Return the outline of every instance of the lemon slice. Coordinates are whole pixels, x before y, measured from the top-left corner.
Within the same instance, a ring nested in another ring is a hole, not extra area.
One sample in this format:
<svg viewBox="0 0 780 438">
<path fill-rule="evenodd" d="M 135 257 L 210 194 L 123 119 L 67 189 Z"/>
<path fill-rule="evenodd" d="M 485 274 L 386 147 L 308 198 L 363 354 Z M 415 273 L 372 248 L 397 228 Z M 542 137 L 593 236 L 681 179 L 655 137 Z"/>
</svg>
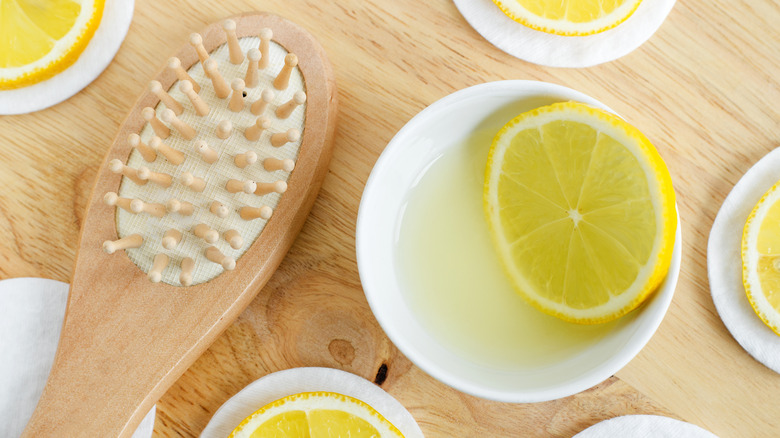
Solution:
<svg viewBox="0 0 780 438">
<path fill-rule="evenodd" d="M 670 264 L 676 228 L 675 196 L 668 170 L 652 144 L 635 128 L 615 116 L 580 103 L 569 102 L 555 104 L 524 113 L 508 123 L 495 137 L 488 159 L 484 196 L 484 206 L 495 247 L 517 292 L 542 311 L 568 321 L 587 324 L 611 321 L 633 310 L 656 289 L 666 274 Z"/>
<path fill-rule="evenodd" d="M 534 29 L 549 33 L 566 36 L 582 36 L 598 33 L 613 28 L 627 19 L 638 7 L 642 0 L 494 0 L 504 13 L 514 20 Z"/>
<path fill-rule="evenodd" d="M 749 302 L 761 320 L 777 334 L 780 335 L 780 181 L 768 191 L 762 197 L 752 211 L 748 218 L 743 232 L 742 246 L 743 282 Z"/>
<path fill-rule="evenodd" d="M 73 64 L 86 47 L 98 27 L 102 16 L 105 0 L 0 0 L 0 90 L 17 88 L 33 84 L 48 79 Z"/>
<path fill-rule="evenodd" d="M 382 437 L 402 438 L 400 431 L 369 405 L 355 398 L 332 392 L 308 392 L 288 396 L 268 404 L 245 419 L 234 429 L 229 438 L 328 438 L 349 437 L 353 438 Z"/>
</svg>

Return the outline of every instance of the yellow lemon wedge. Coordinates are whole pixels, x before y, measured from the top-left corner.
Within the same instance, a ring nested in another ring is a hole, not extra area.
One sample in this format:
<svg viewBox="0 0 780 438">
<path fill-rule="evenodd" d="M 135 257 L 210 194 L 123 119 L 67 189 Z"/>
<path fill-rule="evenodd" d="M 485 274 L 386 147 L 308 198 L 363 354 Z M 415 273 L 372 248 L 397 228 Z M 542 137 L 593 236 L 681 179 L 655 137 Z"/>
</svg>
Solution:
<svg viewBox="0 0 780 438">
<path fill-rule="evenodd" d="M 245 419 L 234 429 L 228 438 L 336 438 L 340 437 L 361 438 L 403 438 L 401 432 L 373 408 L 360 400 L 341 394 L 330 392 L 308 392 L 291 395 L 275 401 L 263 407 Z"/>
<path fill-rule="evenodd" d="M 86 47 L 99 25 L 103 12 L 105 0 L 0 0 L 0 90 L 19 88 L 45 80 L 64 70 L 75 62 Z"/>
<path fill-rule="evenodd" d="M 770 189 L 766 192 L 756 205 L 747 219 L 742 238 L 742 248 L 743 282 L 748 300 L 756 313 L 764 323 L 780 336 L 780 181 Z"/>
<path fill-rule="evenodd" d="M 622 316 L 638 306 L 659 286 L 669 269 L 677 224 L 675 197 L 669 172 L 655 148 L 641 132 L 616 116 L 580 103 L 566 102 L 542 107 L 518 116 L 501 129 L 494 139 L 488 158 L 484 194 L 484 206 L 493 241 L 503 265 L 517 292 L 541 311 L 571 322 L 589 324 L 606 322 Z"/>
<path fill-rule="evenodd" d="M 493 0 L 507 16 L 518 22 L 534 29 L 545 32 L 565 36 L 581 36 L 599 33 L 617 26 L 631 16 L 638 7 L 642 0 Z"/>
</svg>

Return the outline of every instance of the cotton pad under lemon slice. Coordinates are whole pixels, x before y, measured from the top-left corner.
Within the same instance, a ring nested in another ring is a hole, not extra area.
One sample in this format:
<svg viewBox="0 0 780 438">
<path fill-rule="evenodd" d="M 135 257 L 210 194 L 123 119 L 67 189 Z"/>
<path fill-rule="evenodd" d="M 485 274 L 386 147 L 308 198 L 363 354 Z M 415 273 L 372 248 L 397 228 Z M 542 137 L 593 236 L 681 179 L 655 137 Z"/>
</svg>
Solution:
<svg viewBox="0 0 780 438">
<path fill-rule="evenodd" d="M 742 238 L 742 246 L 743 282 L 748 299 L 753 309 L 763 322 L 777 334 L 780 335 L 780 181 L 766 192 L 756 205 L 747 219 Z"/>
<path fill-rule="evenodd" d="M 606 322 L 622 316 L 638 306 L 658 287 L 669 269 L 677 223 L 674 193 L 670 175 L 658 152 L 641 132 L 616 116 L 580 103 L 568 102 L 554 104 L 521 114 L 506 125 L 495 137 L 488 159 L 484 196 L 484 206 L 493 241 L 505 269 L 517 292 L 542 311 L 571 322 L 588 324 Z"/>
<path fill-rule="evenodd" d="M 103 14 L 105 0 L 0 0 L 0 90 L 14 89 L 43 81 L 64 70 L 75 62 L 86 47 L 99 25 Z"/>
<path fill-rule="evenodd" d="M 291 395 L 275 401 L 263 407 L 242 421 L 230 435 L 229 438 L 271 437 L 278 438 L 336 438 L 340 437 L 363 438 L 402 438 L 400 431 L 369 405 L 355 398 L 332 392 L 309 392 Z"/>
<path fill-rule="evenodd" d="M 507 16 L 531 28 L 548 33 L 565 36 L 584 36 L 602 32 L 612 28 L 623 22 L 637 9 L 642 0 L 493 0 Z"/>
</svg>

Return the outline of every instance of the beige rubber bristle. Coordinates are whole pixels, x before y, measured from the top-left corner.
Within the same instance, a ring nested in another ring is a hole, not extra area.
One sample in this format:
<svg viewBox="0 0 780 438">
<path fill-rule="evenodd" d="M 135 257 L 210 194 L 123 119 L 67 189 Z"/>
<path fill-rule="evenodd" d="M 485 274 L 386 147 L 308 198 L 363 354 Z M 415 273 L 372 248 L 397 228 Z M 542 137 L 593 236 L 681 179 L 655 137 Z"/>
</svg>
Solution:
<svg viewBox="0 0 780 438">
<path fill-rule="evenodd" d="M 271 127 L 271 121 L 269 118 L 262 116 L 256 118 L 255 123 L 246 128 L 244 134 L 246 139 L 252 141 L 257 141 L 260 137 L 263 131 Z"/>
<path fill-rule="evenodd" d="M 254 194 L 261 196 L 270 193 L 277 193 L 281 194 L 286 192 L 288 186 L 285 181 L 280 180 L 275 182 L 269 183 L 257 183 L 257 187 Z"/>
<path fill-rule="evenodd" d="M 231 270 L 235 269 L 236 263 L 234 259 L 225 255 L 217 248 L 213 246 L 209 246 L 205 251 L 205 255 L 207 259 L 215 263 L 219 264 L 226 270 Z"/>
<path fill-rule="evenodd" d="M 187 81 L 183 81 L 179 83 L 180 91 L 186 95 L 190 101 L 196 113 L 200 116 L 205 116 L 209 114 L 210 110 L 208 105 L 198 94 L 193 87 L 191 82 Z"/>
<path fill-rule="evenodd" d="M 177 115 L 181 115 L 183 112 L 183 107 L 181 103 L 177 101 L 166 92 L 163 88 L 160 82 L 156 80 L 152 80 L 149 85 L 149 89 L 154 95 L 158 97 L 163 104 L 169 109 L 173 111 Z"/>
<path fill-rule="evenodd" d="M 138 134 L 133 133 L 128 135 L 128 144 L 139 152 L 145 161 L 151 162 L 155 161 L 157 157 L 157 153 L 149 146 L 143 142 Z"/>
<path fill-rule="evenodd" d="M 162 278 L 162 273 L 169 263 L 170 259 L 167 255 L 162 253 L 157 253 L 154 258 L 152 267 L 147 274 L 150 281 L 154 283 L 159 283 Z"/>
<path fill-rule="evenodd" d="M 249 180 L 245 181 L 242 181 L 234 179 L 229 179 L 225 185 L 225 189 L 230 193 L 236 193 L 243 192 L 249 194 L 254 193 L 258 185 L 253 181 Z"/>
<path fill-rule="evenodd" d="M 247 220 L 252 220 L 260 218 L 265 220 L 269 219 L 272 215 L 273 211 L 270 207 L 266 206 L 258 207 L 250 207 L 246 206 L 239 209 L 239 214 L 242 219 Z"/>
<path fill-rule="evenodd" d="M 280 170 L 287 172 L 291 172 L 295 166 L 295 162 L 291 159 L 278 159 L 270 157 L 263 160 L 263 166 L 265 170 L 270 172 Z"/>
<path fill-rule="evenodd" d="M 149 147 L 153 150 L 163 155 L 171 164 L 179 166 L 185 159 L 185 155 L 180 151 L 174 149 L 167 145 L 161 138 L 157 136 L 153 136 L 149 143 Z"/>
<path fill-rule="evenodd" d="M 167 212 L 165 205 L 157 203 L 147 203 L 139 199 L 132 199 L 130 206 L 132 212 L 138 214 L 142 213 L 146 213 L 156 217 L 163 217 Z"/>
<path fill-rule="evenodd" d="M 244 109 L 245 103 L 243 94 L 245 87 L 245 83 L 241 78 L 236 78 L 231 82 L 231 86 L 232 92 L 228 106 L 229 109 L 233 112 L 239 112 Z"/>
<path fill-rule="evenodd" d="M 209 147 L 207 143 L 203 140 L 199 140 L 194 143 L 194 150 L 199 153 L 203 161 L 209 164 L 212 164 L 218 160 L 219 154 L 214 150 Z"/>
<path fill-rule="evenodd" d="M 234 229 L 231 229 L 224 232 L 223 235 L 224 238 L 233 249 L 240 249 L 243 245 L 243 239 L 238 231 Z"/>
<path fill-rule="evenodd" d="M 176 57 L 172 57 L 168 59 L 167 67 L 173 71 L 179 81 L 189 81 L 192 85 L 195 91 L 199 93 L 201 88 L 199 84 L 188 74 L 186 70 L 182 67 L 180 59 Z"/>
<path fill-rule="evenodd" d="M 197 33 L 191 33 L 189 41 L 191 46 L 195 49 L 199 59 L 201 63 L 205 63 L 209 59 L 209 55 L 204 46 L 203 45 L 203 40 L 201 35 Z"/>
<path fill-rule="evenodd" d="M 127 166 L 118 159 L 112 159 L 109 163 L 109 170 L 116 174 L 121 174 L 131 180 L 138 185 L 145 185 L 147 181 L 138 177 L 137 169 L 132 168 Z"/>
<path fill-rule="evenodd" d="M 273 91 L 269 89 L 264 89 L 261 94 L 261 97 L 253 103 L 250 107 L 250 112 L 255 115 L 259 116 L 265 111 L 269 104 L 273 102 L 275 95 Z"/>
<path fill-rule="evenodd" d="M 189 172 L 185 172 L 180 176 L 180 180 L 183 185 L 196 192 L 201 192 L 206 188 L 206 183 L 204 179 L 195 176 Z"/>
<path fill-rule="evenodd" d="M 200 223 L 191 228 L 194 235 L 202 239 L 208 243 L 211 244 L 215 243 L 218 239 L 219 235 L 217 231 L 212 229 L 207 225 L 202 223 Z"/>
<path fill-rule="evenodd" d="M 284 65 L 279 73 L 273 82 L 273 86 L 278 90 L 282 90 L 287 88 L 289 84 L 290 77 L 293 70 L 298 64 L 298 57 L 294 54 L 290 53 L 285 56 L 284 61 Z"/>
<path fill-rule="evenodd" d="M 181 273 L 179 279 L 180 283 L 184 286 L 189 286 L 192 284 L 192 280 L 195 264 L 194 260 L 189 257 L 185 257 L 181 262 Z"/>
<path fill-rule="evenodd" d="M 233 128 L 231 120 L 223 120 L 217 125 L 216 130 L 216 136 L 221 139 L 227 139 L 232 134 Z"/>
<path fill-rule="evenodd" d="M 139 248 L 143 243 L 143 237 L 139 234 L 133 234 L 114 241 L 104 241 L 103 246 L 104 251 L 108 254 L 112 254 L 119 250 Z"/>
<path fill-rule="evenodd" d="M 296 108 L 306 102 L 306 95 L 303 91 L 299 91 L 295 93 L 291 99 L 278 107 L 275 113 L 277 117 L 281 119 L 285 119 L 289 117 Z"/>
<path fill-rule="evenodd" d="M 185 122 L 179 119 L 173 111 L 169 109 L 162 110 L 161 117 L 162 121 L 170 124 L 187 140 L 192 140 L 197 134 L 194 128 Z"/>
<path fill-rule="evenodd" d="M 234 162 L 236 166 L 243 169 L 244 168 L 255 163 L 258 158 L 257 154 L 253 151 L 246 151 L 248 152 L 237 154 L 234 158 Z"/>
<path fill-rule="evenodd" d="M 264 69 L 269 65 L 270 57 L 270 43 L 273 36 L 273 31 L 269 28 L 262 28 L 259 34 L 260 42 L 258 47 L 261 54 L 261 60 L 260 58 L 259 68 Z"/>
<path fill-rule="evenodd" d="M 290 129 L 285 132 L 277 133 L 273 134 L 270 139 L 272 146 L 276 147 L 280 147 L 290 142 L 297 142 L 300 138 L 300 132 L 296 129 Z"/>
<path fill-rule="evenodd" d="M 150 181 L 161 187 L 166 188 L 170 187 L 172 183 L 173 177 L 166 173 L 152 172 L 148 167 L 142 166 L 137 170 L 138 177 L 144 180 Z"/>
<path fill-rule="evenodd" d="M 194 206 L 189 202 L 185 201 L 181 201 L 177 199 L 170 199 L 166 204 L 166 208 L 169 213 L 177 213 L 184 216 L 189 216 L 193 214 L 194 210 Z"/>
<path fill-rule="evenodd" d="M 221 203 L 217 201 L 213 201 L 210 205 L 209 211 L 216 216 L 220 218 L 224 218 L 228 216 L 229 212 L 228 207 Z"/>
<path fill-rule="evenodd" d="M 258 49 L 250 49 L 247 53 L 247 57 L 248 61 L 246 74 L 244 79 L 246 87 L 250 88 L 254 88 L 258 84 L 259 80 L 259 62 L 262 56 Z"/>
<path fill-rule="evenodd" d="M 154 109 L 150 107 L 145 107 L 142 111 L 142 117 L 150 124 L 154 131 L 156 135 L 164 139 L 168 138 L 170 135 L 170 129 L 161 122 L 157 117 L 156 113 Z"/>
<path fill-rule="evenodd" d="M 231 91 L 230 87 L 219 71 L 217 62 L 213 59 L 209 59 L 204 64 L 204 71 L 211 80 L 215 93 L 218 98 L 223 99 L 229 96 Z"/>
<path fill-rule="evenodd" d="M 130 209 L 130 204 L 133 199 L 119 197 L 117 193 L 113 192 L 107 192 L 103 198 L 104 204 L 111 206 L 117 206 L 129 212 L 133 212 Z"/>
<path fill-rule="evenodd" d="M 236 22 L 230 19 L 222 21 L 222 27 L 225 32 L 229 51 L 229 58 L 231 63 L 237 65 L 243 63 L 244 55 L 241 49 L 236 33 Z"/>
<path fill-rule="evenodd" d="M 161 243 L 164 248 L 170 250 L 175 248 L 180 242 L 183 236 L 181 232 L 182 231 L 172 228 L 166 231 L 163 236 Z"/>
</svg>

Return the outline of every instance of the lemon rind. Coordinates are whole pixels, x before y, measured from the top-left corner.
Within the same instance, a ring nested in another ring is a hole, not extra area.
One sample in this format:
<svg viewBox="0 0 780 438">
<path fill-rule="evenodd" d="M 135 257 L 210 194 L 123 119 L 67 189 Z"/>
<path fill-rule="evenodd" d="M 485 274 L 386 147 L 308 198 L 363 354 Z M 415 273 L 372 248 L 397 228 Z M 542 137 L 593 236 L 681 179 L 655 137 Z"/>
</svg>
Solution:
<svg viewBox="0 0 780 438">
<path fill-rule="evenodd" d="M 535 30 L 561 36 L 586 36 L 601 33 L 619 25 L 629 18 L 638 8 L 642 0 L 629 0 L 609 14 L 596 20 L 582 23 L 577 23 L 565 20 L 554 20 L 538 16 L 520 5 L 516 0 L 493 0 L 503 13 L 515 21 Z M 614 16 L 620 16 L 616 19 L 609 19 Z"/>
<path fill-rule="evenodd" d="M 97 30 L 100 24 L 104 10 L 105 0 L 92 0 L 92 15 L 85 17 L 79 16 L 74 24 L 73 28 L 83 28 L 78 34 L 69 32 L 59 40 L 48 54 L 30 64 L 19 67 L 0 69 L 0 90 L 10 90 L 29 86 L 46 80 L 60 73 L 75 63 L 86 48 Z M 56 53 L 56 49 L 62 46 L 70 47 L 57 57 L 53 58 L 50 53 Z"/>
<path fill-rule="evenodd" d="M 639 306 L 658 288 L 668 272 L 674 247 L 677 219 L 674 191 L 668 169 L 655 148 L 639 130 L 612 115 L 584 104 L 575 102 L 562 102 L 538 108 L 520 115 L 505 125 L 495 137 L 488 157 L 484 196 L 485 208 L 493 242 L 499 253 L 503 268 L 511 280 L 515 291 L 538 310 L 566 321 L 581 324 L 597 324 L 611 321 L 625 315 Z M 649 259 L 656 262 L 648 262 L 636 278 L 647 278 L 642 282 L 638 281 L 619 296 L 602 305 L 587 309 L 576 309 L 545 299 L 538 293 L 533 294 L 527 291 L 535 289 L 514 268 L 513 264 L 506 262 L 512 258 L 506 253 L 504 241 L 499 235 L 501 227 L 494 207 L 497 203 L 490 201 L 497 196 L 493 193 L 497 187 L 497 178 L 500 172 L 489 172 L 499 153 L 503 156 L 508 147 L 499 148 L 498 142 L 509 131 L 522 123 L 538 119 L 535 124 L 521 125 L 525 129 L 554 120 L 560 120 L 559 116 L 564 110 L 580 116 L 584 113 L 607 122 L 617 131 L 625 131 L 625 135 L 635 140 L 643 154 L 638 156 L 634 149 L 629 149 L 645 169 L 655 208 L 661 236 L 656 242 Z M 650 175 L 656 175 L 654 184 Z"/>
<path fill-rule="evenodd" d="M 371 406 L 359 399 L 339 393 L 321 391 L 317 392 L 307 392 L 290 395 L 277 400 L 264 406 L 243 420 L 231 433 L 228 438 L 249 438 L 256 428 L 269 419 L 282 412 L 281 408 L 285 405 L 294 405 L 295 410 L 326 409 L 339 409 L 366 420 L 379 432 L 381 437 L 390 437 L 403 438 L 401 432 L 383 416 Z"/>
<path fill-rule="evenodd" d="M 766 211 L 777 202 L 780 202 L 780 180 L 764 194 L 752 210 L 746 221 L 743 231 L 741 248 L 743 284 L 747 298 L 754 311 L 764 324 L 772 330 L 775 334 L 780 335 L 780 313 L 768 301 L 761 288 L 757 272 L 758 260 L 758 251 L 750 251 L 751 242 L 756 242 L 761 226 L 756 221 L 756 217 L 763 217 Z M 755 285 L 758 290 L 754 291 L 751 284 Z"/>
</svg>

